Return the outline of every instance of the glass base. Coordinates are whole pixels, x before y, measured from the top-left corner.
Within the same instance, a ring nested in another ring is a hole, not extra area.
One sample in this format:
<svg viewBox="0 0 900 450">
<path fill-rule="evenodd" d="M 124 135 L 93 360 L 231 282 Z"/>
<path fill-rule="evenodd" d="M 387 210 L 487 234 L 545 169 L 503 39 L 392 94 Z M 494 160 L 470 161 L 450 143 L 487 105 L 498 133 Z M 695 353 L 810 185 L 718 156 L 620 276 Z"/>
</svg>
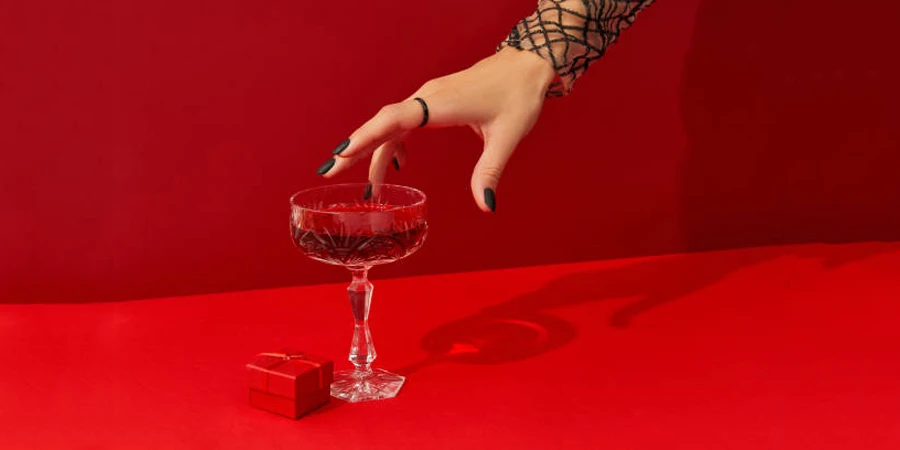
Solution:
<svg viewBox="0 0 900 450">
<path fill-rule="evenodd" d="M 350 402 L 359 402 L 392 398 L 396 396 L 405 381 L 405 377 L 380 369 L 375 369 L 361 377 L 354 369 L 335 371 L 334 381 L 331 387 L 331 396 Z"/>
</svg>

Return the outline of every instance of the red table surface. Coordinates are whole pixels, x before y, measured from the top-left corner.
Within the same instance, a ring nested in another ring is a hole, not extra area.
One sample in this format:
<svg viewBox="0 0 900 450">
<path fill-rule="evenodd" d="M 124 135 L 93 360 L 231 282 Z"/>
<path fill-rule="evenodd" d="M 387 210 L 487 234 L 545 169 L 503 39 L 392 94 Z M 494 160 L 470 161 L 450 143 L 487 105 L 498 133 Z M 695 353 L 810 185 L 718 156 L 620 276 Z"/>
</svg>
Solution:
<svg viewBox="0 0 900 450">
<path fill-rule="evenodd" d="M 1 449 L 350 448 L 439 448 L 898 449 L 900 441 L 900 246 L 871 244 L 778 247 L 383 280 L 373 271 L 375 291 L 371 321 L 380 366 L 409 374 L 407 384 L 396 399 L 362 404 L 333 403 L 295 422 L 249 407 L 245 364 L 256 353 L 289 346 L 329 356 L 346 368 L 351 324 L 342 284 L 109 303 L 69 305 L 0 305 L 0 445 Z"/>
</svg>

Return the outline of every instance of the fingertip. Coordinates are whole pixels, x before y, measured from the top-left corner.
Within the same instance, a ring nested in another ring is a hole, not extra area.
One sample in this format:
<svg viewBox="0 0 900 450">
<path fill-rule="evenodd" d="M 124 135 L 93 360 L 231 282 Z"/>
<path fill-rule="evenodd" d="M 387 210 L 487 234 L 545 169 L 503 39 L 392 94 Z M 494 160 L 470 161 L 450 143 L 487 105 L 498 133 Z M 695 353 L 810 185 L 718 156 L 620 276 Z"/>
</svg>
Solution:
<svg viewBox="0 0 900 450">
<path fill-rule="evenodd" d="M 473 183 L 472 188 L 473 196 L 476 204 L 480 210 L 486 213 L 496 213 L 496 193 L 495 189 L 480 183 Z"/>
<path fill-rule="evenodd" d="M 345 157 L 335 156 L 330 159 L 321 165 L 317 171 L 319 175 L 327 179 L 337 176 L 358 162 L 360 158 L 358 157 Z"/>
<path fill-rule="evenodd" d="M 348 138 L 336 146 L 336 147 L 332 152 L 332 154 L 336 156 L 340 155 L 345 151 L 346 151 L 352 141 Z"/>
<path fill-rule="evenodd" d="M 397 170 L 399 170 L 406 167 L 408 163 L 407 150 L 406 144 L 403 140 L 399 140 L 394 150 L 394 158 L 396 161 L 396 166 Z"/>
<path fill-rule="evenodd" d="M 495 190 L 489 187 L 485 187 L 483 191 L 483 197 L 485 205 L 489 210 L 489 212 L 494 213 L 496 212 L 496 195 Z"/>
<path fill-rule="evenodd" d="M 319 166 L 317 170 L 317 174 L 322 176 L 326 176 L 330 172 L 331 172 L 336 162 L 335 158 L 331 158 Z"/>
</svg>

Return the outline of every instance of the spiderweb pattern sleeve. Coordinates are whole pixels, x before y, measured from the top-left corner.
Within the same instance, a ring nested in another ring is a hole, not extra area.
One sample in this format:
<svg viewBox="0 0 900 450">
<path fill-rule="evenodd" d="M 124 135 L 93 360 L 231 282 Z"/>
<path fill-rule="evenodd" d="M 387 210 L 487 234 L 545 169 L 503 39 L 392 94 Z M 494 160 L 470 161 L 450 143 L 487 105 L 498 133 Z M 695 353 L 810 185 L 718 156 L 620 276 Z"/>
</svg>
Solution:
<svg viewBox="0 0 900 450">
<path fill-rule="evenodd" d="M 651 5 L 654 0 L 539 0 L 537 9 L 534 13 L 518 22 L 497 49 L 511 47 L 534 52 L 551 63 L 558 75 L 548 90 L 547 96 L 562 96 L 569 93 L 575 81 L 587 70 L 591 63 L 602 57 L 610 45 L 617 39 L 621 32 L 630 26 L 639 12 Z"/>
</svg>

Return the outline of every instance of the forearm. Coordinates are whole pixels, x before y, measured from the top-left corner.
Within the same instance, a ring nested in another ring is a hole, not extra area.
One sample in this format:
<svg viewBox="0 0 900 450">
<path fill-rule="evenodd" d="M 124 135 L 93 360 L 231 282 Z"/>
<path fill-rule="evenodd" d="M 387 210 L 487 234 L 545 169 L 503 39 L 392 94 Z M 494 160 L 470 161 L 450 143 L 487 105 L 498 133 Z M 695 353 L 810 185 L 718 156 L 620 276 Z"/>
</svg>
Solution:
<svg viewBox="0 0 900 450">
<path fill-rule="evenodd" d="M 603 56 L 606 50 L 633 21 L 639 12 L 652 4 L 654 0 L 540 0 L 536 11 L 516 24 L 498 48 L 511 47 L 534 52 L 552 64 L 559 77 L 551 86 L 548 95 L 559 96 L 567 94 L 576 80 L 585 72 L 592 63 Z"/>
</svg>

